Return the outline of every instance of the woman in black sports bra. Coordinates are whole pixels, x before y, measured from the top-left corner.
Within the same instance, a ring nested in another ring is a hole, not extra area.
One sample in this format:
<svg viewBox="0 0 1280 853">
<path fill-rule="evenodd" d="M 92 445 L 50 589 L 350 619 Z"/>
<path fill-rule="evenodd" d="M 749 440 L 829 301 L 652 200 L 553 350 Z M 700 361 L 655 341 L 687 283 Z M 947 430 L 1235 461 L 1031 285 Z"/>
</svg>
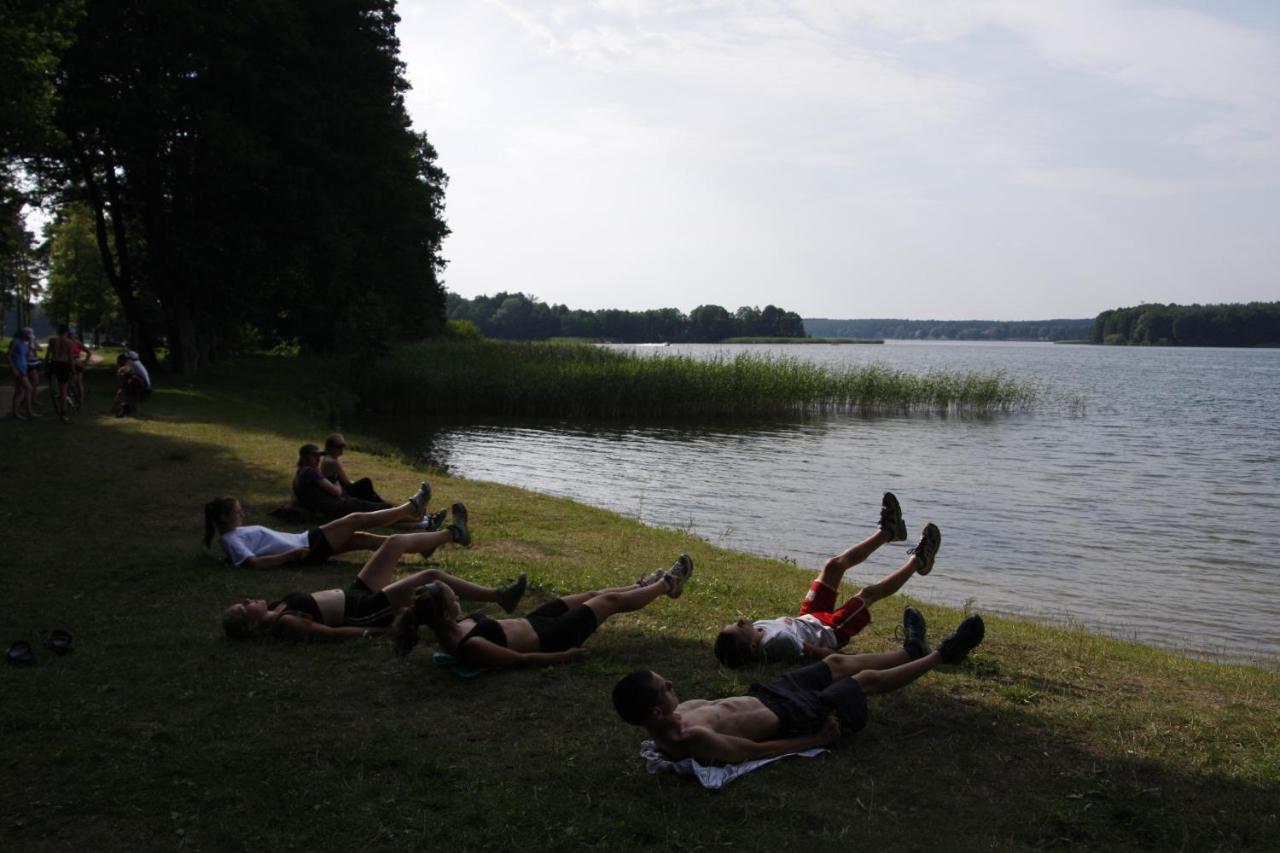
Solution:
<svg viewBox="0 0 1280 853">
<path fill-rule="evenodd" d="M 581 593 L 554 599 L 531 612 L 524 618 L 495 620 L 478 613 L 463 617 L 456 589 L 444 582 L 427 584 L 414 594 L 414 606 L 397 617 L 395 628 L 397 653 L 406 655 L 417 641 L 417 624 L 424 624 L 434 632 L 442 649 L 465 663 L 480 666 L 517 666 L 568 661 L 581 654 L 581 646 L 596 629 L 612 615 L 641 609 L 663 594 L 675 599 L 681 594 L 684 582 L 693 572 L 693 562 L 683 554 L 669 570 L 655 570 L 632 586 Z"/>
<path fill-rule="evenodd" d="M 524 591 L 525 579 L 523 575 L 511 586 L 496 589 L 479 586 L 436 569 L 425 570 L 392 582 L 393 574 L 400 558 L 407 553 L 424 553 L 451 542 L 467 544 L 466 531 L 453 524 L 446 530 L 430 532 L 392 535 L 383 542 L 362 568 L 350 586 L 310 592 L 293 592 L 274 602 L 258 599 L 246 599 L 225 609 L 223 616 L 223 627 L 229 637 L 240 639 L 273 635 L 299 639 L 314 636 L 333 638 L 359 637 L 389 632 L 396 614 L 412 605 L 415 590 L 427 583 L 439 583 L 458 595 L 474 601 L 498 602 L 508 613 L 514 609 Z"/>
</svg>

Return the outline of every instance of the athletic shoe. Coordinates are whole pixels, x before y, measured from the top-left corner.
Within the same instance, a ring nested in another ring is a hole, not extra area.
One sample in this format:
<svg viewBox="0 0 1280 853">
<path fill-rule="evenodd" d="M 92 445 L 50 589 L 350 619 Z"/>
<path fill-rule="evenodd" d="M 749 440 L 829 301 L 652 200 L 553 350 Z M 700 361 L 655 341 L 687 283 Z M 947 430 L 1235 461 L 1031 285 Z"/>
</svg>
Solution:
<svg viewBox="0 0 1280 853">
<path fill-rule="evenodd" d="M 637 580 L 636 586 L 641 587 L 650 585 L 662 579 L 666 574 L 668 570 L 659 568 L 652 571 Z"/>
<path fill-rule="evenodd" d="M 498 593 L 498 603 L 506 613 L 510 614 L 515 610 L 527 587 L 527 576 L 522 572 L 512 584 L 499 588 Z"/>
<path fill-rule="evenodd" d="M 427 506 L 432 492 L 431 487 L 428 482 L 423 481 L 420 486 L 419 490 L 412 496 L 407 501 L 413 505 L 419 520 L 425 515 Z"/>
<path fill-rule="evenodd" d="M 692 575 L 694 567 L 692 559 L 686 554 L 682 554 L 673 565 L 664 575 L 668 582 L 668 588 L 667 595 L 671 598 L 677 598 L 682 594 L 684 582 Z"/>
<path fill-rule="evenodd" d="M 879 526 L 880 530 L 889 536 L 889 541 L 904 541 L 907 537 L 907 530 L 898 500 L 892 492 L 885 492 L 882 499 L 882 505 Z"/>
<path fill-rule="evenodd" d="M 447 509 L 443 508 L 435 512 L 427 514 L 422 522 L 422 530 L 429 532 L 442 529 L 443 523 L 448 513 Z"/>
<path fill-rule="evenodd" d="M 916 545 L 909 549 L 908 553 L 916 557 L 920 564 L 916 571 L 920 575 L 928 575 L 932 570 L 937 552 L 940 547 L 941 536 L 939 528 L 934 523 L 928 523 L 924 528 Z"/>
<path fill-rule="evenodd" d="M 903 647 L 913 661 L 928 654 L 930 650 L 926 637 L 926 621 L 920 611 L 913 607 L 909 606 L 904 609 L 903 616 L 903 634 L 904 638 Z"/>
<path fill-rule="evenodd" d="M 453 535 L 455 543 L 468 547 L 471 543 L 471 538 L 468 527 L 468 516 L 466 507 L 461 503 L 454 503 L 451 507 L 453 522 L 447 528 Z"/>
<path fill-rule="evenodd" d="M 950 664 L 956 664 L 962 661 L 971 650 L 982 642 L 985 632 L 985 626 L 980 616 L 974 615 L 962 621 L 954 633 L 942 641 L 938 648 L 943 663 Z"/>
</svg>

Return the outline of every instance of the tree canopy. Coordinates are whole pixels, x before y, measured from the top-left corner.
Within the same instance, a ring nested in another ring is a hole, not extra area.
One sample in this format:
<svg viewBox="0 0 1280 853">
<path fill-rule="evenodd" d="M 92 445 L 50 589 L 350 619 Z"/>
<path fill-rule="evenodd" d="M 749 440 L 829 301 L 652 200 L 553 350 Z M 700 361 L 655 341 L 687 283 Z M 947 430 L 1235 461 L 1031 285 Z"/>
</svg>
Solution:
<svg viewBox="0 0 1280 853">
<path fill-rule="evenodd" d="M 1092 343 L 1239 347 L 1266 346 L 1280 346 L 1280 301 L 1205 305 L 1147 304 L 1104 311 L 1094 320 L 1089 338 Z"/>
<path fill-rule="evenodd" d="M 674 307 L 640 311 L 605 309 L 594 311 L 568 309 L 566 305 L 550 305 L 521 293 L 501 292 L 492 296 L 478 296 L 470 300 L 451 293 L 447 297 L 449 320 L 470 321 L 486 336 L 511 340 L 543 340 L 554 337 L 570 337 L 625 342 L 714 342 L 733 337 L 805 337 L 800 315 L 771 305 L 764 308 L 743 307 L 732 313 L 719 305 L 700 305 L 686 315 Z"/>
<path fill-rule="evenodd" d="M 45 85 L 51 133 L 33 119 L 4 151 L 8 163 L 19 159 L 39 177 L 43 195 L 63 205 L 82 201 L 90 212 L 103 270 L 131 328 L 131 341 L 146 355 L 162 337 L 176 366 L 189 373 L 247 343 L 297 342 L 314 350 L 374 351 L 392 339 L 430 335 L 444 325 L 440 246 L 448 231 L 443 218 L 445 178 L 428 138 L 412 129 L 402 98 L 408 88 L 395 31 L 394 0 L 85 0 L 55 21 L 64 27 L 64 38 L 46 40 L 56 62 L 42 61 L 29 74 Z"/>
</svg>

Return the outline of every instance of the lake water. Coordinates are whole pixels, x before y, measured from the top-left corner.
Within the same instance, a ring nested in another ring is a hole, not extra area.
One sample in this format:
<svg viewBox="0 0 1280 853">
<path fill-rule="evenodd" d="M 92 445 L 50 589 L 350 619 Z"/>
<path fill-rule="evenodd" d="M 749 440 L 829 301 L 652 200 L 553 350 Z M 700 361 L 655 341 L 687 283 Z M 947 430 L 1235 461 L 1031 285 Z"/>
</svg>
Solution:
<svg viewBox="0 0 1280 853">
<path fill-rule="evenodd" d="M 1280 350 L 1091 347 L 1048 344 L 890 341 L 881 346 L 673 346 L 657 351 L 705 356 L 748 349 L 831 363 L 877 363 L 913 370 L 1000 370 L 1050 386 L 1049 403 L 1033 412 L 982 417 L 930 414 L 864 416 L 845 414 L 759 425 L 604 426 L 562 422 L 453 425 L 421 419 L 361 425 L 465 477 L 512 484 L 605 507 L 655 525 L 686 528 L 717 544 L 762 555 L 790 557 L 807 573 L 871 530 L 883 490 L 897 492 L 911 532 L 909 542 L 887 546 L 847 576 L 854 583 L 874 580 L 898 565 L 924 522 L 938 523 L 944 539 L 933 574 L 912 579 L 903 591 L 929 601 L 1071 624 L 1191 654 L 1278 666 L 1280 650 Z"/>
</svg>

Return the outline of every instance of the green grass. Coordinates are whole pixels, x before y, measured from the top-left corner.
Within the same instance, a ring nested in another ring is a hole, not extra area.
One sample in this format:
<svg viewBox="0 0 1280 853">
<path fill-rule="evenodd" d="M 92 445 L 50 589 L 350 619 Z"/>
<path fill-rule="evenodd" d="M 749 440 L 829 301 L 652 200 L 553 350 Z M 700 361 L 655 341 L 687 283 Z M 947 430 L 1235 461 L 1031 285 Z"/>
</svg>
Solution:
<svg viewBox="0 0 1280 853">
<path fill-rule="evenodd" d="M 34 668 L 0 667 L 0 848 L 7 851 L 572 850 L 588 849 L 753 850 L 793 846 L 793 839 L 872 850 L 1274 850 L 1280 834 L 1280 674 L 1259 669 L 1211 664 L 1089 634 L 991 617 L 986 641 L 965 666 L 937 671 L 899 693 L 873 699 L 870 726 L 824 759 L 782 761 L 712 794 L 683 779 L 647 775 L 636 754 L 641 732 L 616 719 L 607 694 L 618 676 L 648 666 L 672 678 L 684 697 L 732 695 L 783 669 L 723 671 L 710 655 L 713 632 L 732 617 L 792 613 L 811 577 L 782 562 L 724 551 L 696 538 L 560 499 L 419 470 L 349 431 L 349 466 L 391 495 L 407 495 L 426 472 L 440 502 L 463 500 L 471 508 L 476 544 L 436 555 L 440 567 L 487 584 L 528 571 L 533 584 L 528 607 L 558 593 L 626 582 L 688 550 L 698 569 L 684 596 L 610 621 L 573 665 L 487 674 L 468 683 L 432 666 L 426 648 L 395 660 L 385 639 L 339 643 L 233 642 L 221 637 L 218 613 L 238 598 L 345 584 L 359 565 L 355 554 L 321 567 L 265 572 L 230 568 L 198 545 L 201 503 L 217 493 L 239 494 L 253 523 L 286 497 L 296 446 L 329 432 L 322 380 L 307 364 L 287 359 L 259 359 L 230 365 L 194 384 L 163 374 L 139 421 L 83 415 L 73 423 L 0 421 L 0 475 L 7 487 L 0 508 L 0 545 L 6 579 L 2 639 L 39 641 L 53 627 L 72 631 L 78 649 L 63 659 L 44 651 Z M 854 650 L 891 649 L 900 598 L 880 604 Z M 935 640 L 962 614 L 922 604 Z M 101 370 L 91 376 L 90 408 L 105 408 L 112 377 Z M 899 555 L 881 554 L 849 578 L 854 583 L 879 576 Z"/>
<path fill-rule="evenodd" d="M 916 374 L 882 365 L 830 367 L 794 358 L 751 353 L 707 359 L 659 354 L 639 355 L 629 351 L 582 345 L 485 341 L 481 342 L 429 342 L 404 346 L 370 366 L 359 382 L 363 404 L 380 411 L 499 416 L 631 418 L 747 417 L 840 411 L 957 411 L 985 413 L 1028 409 L 1044 396 L 1039 388 L 1001 372 L 943 371 Z"/>
</svg>

